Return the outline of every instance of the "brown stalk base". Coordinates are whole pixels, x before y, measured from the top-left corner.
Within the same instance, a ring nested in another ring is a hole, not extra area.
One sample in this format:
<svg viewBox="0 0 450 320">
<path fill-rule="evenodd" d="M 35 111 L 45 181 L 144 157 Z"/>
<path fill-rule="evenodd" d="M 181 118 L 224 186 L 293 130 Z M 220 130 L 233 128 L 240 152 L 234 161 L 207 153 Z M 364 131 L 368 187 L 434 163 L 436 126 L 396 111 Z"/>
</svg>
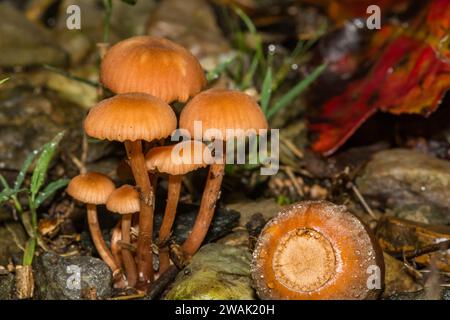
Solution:
<svg viewBox="0 0 450 320">
<path fill-rule="evenodd" d="M 142 152 L 142 144 L 140 140 L 136 141 L 129 141 L 125 141 L 125 146 L 130 166 L 132 170 L 135 180 L 140 192 L 140 201 L 141 209 L 139 217 L 139 230 L 137 248 L 137 262 L 138 282 L 136 286 L 139 290 L 146 291 L 149 283 L 153 280 L 153 264 L 152 243 L 153 221 L 153 189 L 146 169 L 144 156 Z"/>
<path fill-rule="evenodd" d="M 183 249 L 187 255 L 193 255 L 200 247 L 206 235 L 212 220 L 217 200 L 220 196 L 220 190 L 224 174 L 225 164 L 212 164 L 210 168 L 198 215 L 191 233 L 183 245 Z"/>
</svg>

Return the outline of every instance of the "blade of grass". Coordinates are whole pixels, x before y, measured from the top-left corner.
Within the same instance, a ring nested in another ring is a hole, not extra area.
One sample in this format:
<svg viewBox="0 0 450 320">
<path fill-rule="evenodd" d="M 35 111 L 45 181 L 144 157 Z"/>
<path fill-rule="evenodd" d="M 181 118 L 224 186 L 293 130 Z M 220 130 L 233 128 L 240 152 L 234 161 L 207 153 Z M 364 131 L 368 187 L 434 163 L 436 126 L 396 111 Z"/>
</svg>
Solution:
<svg viewBox="0 0 450 320">
<path fill-rule="evenodd" d="M 21 188 L 27 172 L 32 163 L 38 154 L 39 154 L 40 150 L 34 150 L 25 160 L 16 178 L 16 180 L 14 184 L 14 189 L 18 189 Z"/>
<path fill-rule="evenodd" d="M 32 263 L 35 251 L 36 243 L 36 238 L 34 237 L 32 237 L 28 240 L 23 257 L 23 265 L 31 265 Z"/>
<path fill-rule="evenodd" d="M 5 78 L 1 80 L 0 81 L 0 85 L 8 81 L 9 79 L 9 77 Z"/>
<path fill-rule="evenodd" d="M 256 52 L 258 59 L 260 63 L 265 64 L 265 60 L 262 41 L 261 37 L 252 21 L 248 15 L 241 9 L 239 7 L 235 7 L 234 10 L 236 13 L 242 20 L 246 26 L 249 31 L 256 41 Z"/>
<path fill-rule="evenodd" d="M 314 81 L 319 77 L 326 67 L 325 64 L 318 67 L 310 74 L 290 90 L 286 94 L 280 98 L 274 106 L 268 110 L 267 114 L 267 118 L 271 118 L 273 116 L 292 102 L 296 98 Z"/>
<path fill-rule="evenodd" d="M 261 92 L 261 107 L 264 114 L 267 114 L 267 112 L 269 105 L 272 92 L 272 68 L 270 67 L 268 68 L 267 69 L 266 74 L 264 78 L 262 87 Z"/>
<path fill-rule="evenodd" d="M 49 142 L 46 144 L 44 146 L 37 162 L 31 178 L 30 191 L 30 195 L 32 200 L 34 201 L 35 197 L 44 183 L 49 165 L 53 157 L 57 147 L 64 135 L 64 132 L 60 132 Z"/>
<path fill-rule="evenodd" d="M 220 76 L 227 68 L 236 58 L 236 56 L 234 56 L 226 60 L 221 63 L 215 68 L 207 73 L 206 78 L 208 82 L 211 81 L 218 79 Z"/>
<path fill-rule="evenodd" d="M 70 73 L 55 67 L 49 65 L 43 64 L 42 67 L 47 70 L 54 73 L 61 75 L 69 79 L 77 81 L 94 87 L 99 87 L 100 83 L 99 82 L 80 77 L 74 75 Z"/>
<path fill-rule="evenodd" d="M 61 180 L 54 181 L 48 184 L 44 189 L 44 190 L 39 193 L 35 201 L 36 208 L 37 207 L 38 207 L 46 200 L 54 194 L 55 192 L 64 187 L 67 186 L 70 180 L 68 179 L 59 179 Z"/>
<path fill-rule="evenodd" d="M 257 55 L 258 54 L 255 54 L 252 60 L 250 67 L 248 71 L 243 78 L 242 82 L 240 86 L 240 90 L 244 90 L 252 86 L 253 82 L 253 79 L 258 67 L 259 63 L 259 59 Z"/>
</svg>

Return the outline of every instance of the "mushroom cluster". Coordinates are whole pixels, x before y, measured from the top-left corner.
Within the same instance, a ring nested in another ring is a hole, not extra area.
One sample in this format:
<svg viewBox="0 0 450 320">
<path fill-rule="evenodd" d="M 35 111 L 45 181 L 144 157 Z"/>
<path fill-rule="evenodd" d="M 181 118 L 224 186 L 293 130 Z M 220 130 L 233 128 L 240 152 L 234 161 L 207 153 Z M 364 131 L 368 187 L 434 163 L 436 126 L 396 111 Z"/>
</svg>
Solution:
<svg viewBox="0 0 450 320">
<path fill-rule="evenodd" d="M 100 102 L 90 109 L 84 123 L 86 135 L 97 139 L 122 142 L 127 156 L 126 163 L 121 163 L 120 172 L 125 172 L 128 166 L 131 170 L 134 185 L 123 185 L 117 189 L 111 180 L 103 174 L 91 172 L 73 178 L 67 191 L 73 198 L 87 204 L 87 214 L 91 236 L 100 257 L 106 262 L 113 272 L 116 287 L 132 287 L 145 292 L 155 278 L 155 274 L 160 275 L 171 263 L 168 245 L 180 195 L 183 175 L 209 165 L 209 172 L 199 210 L 193 229 L 182 247 L 184 257 L 190 257 L 199 249 L 211 224 L 224 173 L 225 163 L 223 155 L 214 155 L 210 147 L 203 143 L 233 139 L 249 129 L 257 130 L 268 128 L 267 120 L 257 103 L 246 94 L 238 91 L 212 89 L 199 93 L 206 85 L 205 75 L 197 59 L 187 50 L 169 40 L 147 36 L 137 36 L 120 42 L 110 48 L 102 60 L 100 77 L 103 85 L 116 95 Z M 155 191 L 159 175 L 168 175 L 168 194 L 164 217 L 157 238 L 153 234 L 153 227 L 155 199 Z M 123 216 L 112 232 L 111 247 L 107 246 L 100 229 L 96 209 L 96 205 L 105 205 L 108 210 Z M 189 133 L 193 140 L 164 145 L 165 140 L 178 128 Z M 188 102 L 181 113 L 178 127 L 175 112 L 168 103 L 177 102 Z M 196 135 L 193 128 L 198 120 L 202 123 L 205 134 Z M 207 135 L 208 129 L 213 129 L 222 133 L 220 137 Z M 186 155 L 200 151 L 200 160 Z M 154 262 L 155 247 L 158 251 L 159 263 Z M 229 135 L 227 129 L 234 129 L 237 133 Z"/>
</svg>

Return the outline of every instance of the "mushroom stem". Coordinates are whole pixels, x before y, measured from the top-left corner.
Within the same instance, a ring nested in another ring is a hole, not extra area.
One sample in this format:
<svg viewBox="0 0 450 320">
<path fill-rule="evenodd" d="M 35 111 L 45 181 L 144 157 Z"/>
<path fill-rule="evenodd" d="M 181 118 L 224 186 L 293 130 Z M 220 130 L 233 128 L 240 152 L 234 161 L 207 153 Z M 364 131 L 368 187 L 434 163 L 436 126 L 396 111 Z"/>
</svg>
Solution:
<svg viewBox="0 0 450 320">
<path fill-rule="evenodd" d="M 129 286 L 134 287 L 137 281 L 137 272 L 135 263 L 133 255 L 131 251 L 123 247 L 122 252 L 123 261 L 126 273 Z M 130 234 L 132 219 L 132 214 L 125 214 L 122 218 L 122 241 L 129 243 L 131 243 L 131 238 Z"/>
<path fill-rule="evenodd" d="M 95 204 L 87 204 L 87 212 L 88 222 L 90 233 L 96 249 L 98 253 L 104 262 L 109 266 L 113 273 L 114 278 L 117 279 L 116 286 L 122 286 L 123 279 L 122 273 L 115 260 L 104 239 L 99 225 L 96 206 Z"/>
<path fill-rule="evenodd" d="M 168 181 L 168 193 L 166 206 L 163 220 L 160 228 L 159 235 L 159 243 L 165 243 L 168 239 L 175 219 L 177 207 L 179 199 L 181 189 L 182 175 L 170 175 Z"/>
<path fill-rule="evenodd" d="M 137 258 L 138 286 L 146 291 L 147 286 L 153 279 L 153 262 L 152 243 L 153 221 L 153 190 L 146 169 L 141 140 L 132 141 L 126 140 L 125 142 L 125 146 L 128 158 L 135 180 L 140 192 L 140 205 L 141 209 L 139 217 L 139 230 L 137 248 Z"/>
<path fill-rule="evenodd" d="M 112 254 L 116 262 L 117 262 L 120 268 L 121 266 L 122 268 L 123 264 L 121 249 L 119 243 L 122 239 L 121 226 L 122 223 L 120 219 L 119 221 L 114 228 L 112 232 L 111 241 L 111 248 Z"/>
<path fill-rule="evenodd" d="M 160 262 L 159 273 L 164 272 L 170 264 L 170 261 L 168 248 L 166 248 L 166 243 L 169 238 L 172 227 L 174 222 L 181 189 L 182 175 L 169 175 L 168 184 L 168 193 L 166 206 L 163 220 L 159 232 L 159 237 L 158 242 L 161 247 L 159 252 Z"/>
<path fill-rule="evenodd" d="M 199 249 L 206 235 L 212 220 L 214 214 L 216 203 L 220 195 L 220 190 L 224 174 L 225 164 L 219 164 L 213 163 L 210 167 L 204 192 L 202 198 L 199 211 L 193 229 L 182 247 L 186 254 L 192 255 Z"/>
</svg>

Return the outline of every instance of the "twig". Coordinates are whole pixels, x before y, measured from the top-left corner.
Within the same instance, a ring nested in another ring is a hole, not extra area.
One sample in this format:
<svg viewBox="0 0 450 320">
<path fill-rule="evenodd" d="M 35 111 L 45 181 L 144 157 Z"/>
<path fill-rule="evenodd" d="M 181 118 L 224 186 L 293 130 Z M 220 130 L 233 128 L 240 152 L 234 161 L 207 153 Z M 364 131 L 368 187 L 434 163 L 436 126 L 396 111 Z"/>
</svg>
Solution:
<svg viewBox="0 0 450 320">
<path fill-rule="evenodd" d="M 107 300 L 130 300 L 144 298 L 146 295 L 142 293 L 140 293 L 136 294 L 129 295 L 123 296 L 119 296 L 110 298 Z"/>
<path fill-rule="evenodd" d="M 449 240 L 438 243 L 429 245 L 428 245 L 418 249 L 409 251 L 405 251 L 401 253 L 394 254 L 394 257 L 398 258 L 411 259 L 418 257 L 425 254 L 436 252 L 436 251 L 447 250 L 450 248 L 450 240 Z"/>
<path fill-rule="evenodd" d="M 359 191 L 355 184 L 352 182 L 350 182 L 350 185 L 352 190 L 355 194 L 359 201 L 360 201 L 364 208 L 367 212 L 374 220 L 378 220 L 378 219 L 369 206 L 362 195 Z"/>
<path fill-rule="evenodd" d="M 291 167 L 285 165 L 284 170 L 292 182 L 296 190 L 298 195 L 302 197 L 304 196 L 303 190 L 302 190 L 300 185 L 297 180 L 294 173 L 293 172 Z"/>
<path fill-rule="evenodd" d="M 281 140 L 291 152 L 301 160 L 305 157 L 304 156 L 303 152 L 288 139 L 284 139 L 282 138 Z"/>
<path fill-rule="evenodd" d="M 43 68 L 49 71 L 54 73 L 59 74 L 69 79 L 71 79 L 92 86 L 97 87 L 101 86 L 99 82 L 80 77 L 72 75 L 71 73 L 65 71 L 55 67 L 49 65 L 43 64 Z"/>
<path fill-rule="evenodd" d="M 177 275 L 179 271 L 179 270 L 176 265 L 170 265 L 162 275 L 155 281 L 151 284 L 148 293 L 146 297 L 151 300 L 152 300 L 158 297 L 170 283 L 174 280 Z"/>
</svg>

